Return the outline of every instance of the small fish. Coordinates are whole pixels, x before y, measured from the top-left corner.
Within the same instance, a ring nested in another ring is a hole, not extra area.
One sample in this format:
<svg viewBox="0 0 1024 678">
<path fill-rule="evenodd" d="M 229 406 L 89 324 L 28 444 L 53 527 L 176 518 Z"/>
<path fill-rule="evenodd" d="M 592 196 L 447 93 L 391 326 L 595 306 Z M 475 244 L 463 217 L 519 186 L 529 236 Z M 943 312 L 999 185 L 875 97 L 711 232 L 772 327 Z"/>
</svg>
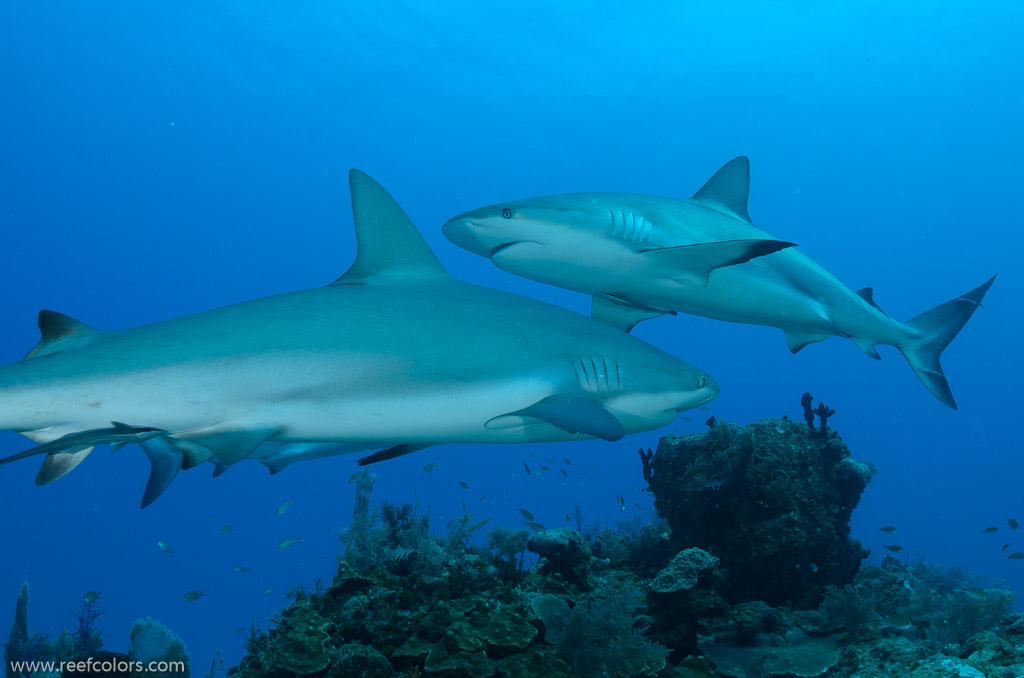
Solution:
<svg viewBox="0 0 1024 678">
<path fill-rule="evenodd" d="M 572 465 L 571 461 L 567 458 L 563 458 L 563 462 L 566 463 L 564 464 L 571 467 Z"/>
<path fill-rule="evenodd" d="M 893 526 L 887 526 L 883 527 L 878 527 L 877 529 L 887 534 L 893 534 L 899 531 L 897 527 Z"/>
<path fill-rule="evenodd" d="M 984 534 L 989 534 L 997 532 L 999 528 L 996 526 L 991 526 L 980 531 Z"/>
<path fill-rule="evenodd" d="M 486 495 L 484 495 L 478 500 L 478 504 L 483 502 L 486 498 Z"/>
<path fill-rule="evenodd" d="M 583 476 L 588 478 L 591 477 L 589 473 L 587 472 L 583 472 L 582 474 Z"/>
<path fill-rule="evenodd" d="M 288 538 L 283 540 L 278 543 L 277 548 L 280 549 L 287 549 L 301 542 L 303 538 L 299 537 L 300 538 Z"/>
<path fill-rule="evenodd" d="M 161 540 L 158 543 L 158 547 L 163 551 L 168 554 L 172 556 L 176 556 L 174 551 L 165 541 Z"/>
<path fill-rule="evenodd" d="M 980 588 L 970 588 L 958 587 L 963 591 L 975 598 L 983 600 L 987 599 L 987 594 L 985 590 Z"/>
<path fill-rule="evenodd" d="M 1024 559 L 1024 552 L 1015 552 L 1006 557 L 1009 559 L 1015 560 L 1019 560 Z"/>
<path fill-rule="evenodd" d="M 208 589 L 200 591 L 196 590 L 191 590 L 186 592 L 183 596 L 184 602 L 193 602 L 197 600 L 202 597 L 207 597 L 207 593 Z"/>
<path fill-rule="evenodd" d="M 565 517 L 565 522 L 570 522 L 572 515 L 571 513 L 567 513 Z"/>
<path fill-rule="evenodd" d="M 82 599 L 88 604 L 93 604 L 103 597 L 102 592 L 98 592 L 93 590 L 91 590 L 85 593 Z"/>
<path fill-rule="evenodd" d="M 550 471 L 551 469 L 551 467 L 547 465 L 542 465 L 541 467 L 541 471 L 544 472 Z"/>
<path fill-rule="evenodd" d="M 510 470 L 509 471 L 509 472 L 512 478 L 517 478 L 517 477 L 516 473 Z"/>
<path fill-rule="evenodd" d="M 566 477 L 568 476 L 567 472 L 563 469 L 559 469 L 559 470 L 565 478 Z"/>
<path fill-rule="evenodd" d="M 276 584 L 275 586 L 270 587 L 263 590 L 262 593 L 263 596 L 267 596 L 271 594 L 277 588 Z"/>
<path fill-rule="evenodd" d="M 537 459 L 541 458 L 541 454 L 536 452 L 529 455 L 528 454 L 528 458 L 532 458 Z"/>
<path fill-rule="evenodd" d="M 902 546 L 893 544 L 895 545 L 884 545 L 883 547 L 891 552 L 896 553 L 902 552 L 904 550 Z"/>
<path fill-rule="evenodd" d="M 1007 550 L 1010 545 L 1008 542 L 1001 547 L 1001 552 L 1005 552 Z"/>
<path fill-rule="evenodd" d="M 232 525 L 228 524 L 230 525 L 226 525 L 221 529 L 222 534 L 229 534 L 231 533 L 233 529 Z"/>
<path fill-rule="evenodd" d="M 912 622 L 909 617 L 898 613 L 891 614 L 886 620 L 887 625 L 898 630 L 904 630 L 908 629 L 912 626 Z"/>
<path fill-rule="evenodd" d="M 465 513 L 467 511 L 467 507 L 465 501 L 462 502 L 462 508 Z"/>
<path fill-rule="evenodd" d="M 249 568 L 242 566 L 238 565 L 240 566 L 235 566 L 234 569 L 236 572 L 241 573 L 249 572 L 250 570 Z"/>
<path fill-rule="evenodd" d="M 526 462 L 522 462 L 525 469 L 527 475 L 531 475 L 531 471 L 530 468 Z"/>
<path fill-rule="evenodd" d="M 534 521 L 535 519 L 531 512 L 521 507 L 518 510 L 524 518 L 528 521 Z"/>
<path fill-rule="evenodd" d="M 692 418 L 688 417 L 682 417 L 681 419 L 684 421 L 688 422 L 692 422 Z"/>
<path fill-rule="evenodd" d="M 422 469 L 424 473 L 429 473 L 435 469 L 439 465 L 438 462 L 432 462 L 425 465 Z"/>
<path fill-rule="evenodd" d="M 1010 528 L 1015 531 L 1019 529 L 1019 524 L 1017 520 L 1013 518 L 1008 518 L 1007 523 Z"/>
<path fill-rule="evenodd" d="M 239 635 L 243 634 L 245 630 L 245 627 L 241 627 L 237 629 L 235 633 Z"/>
<path fill-rule="evenodd" d="M 459 481 L 458 484 L 462 489 L 466 490 L 469 486 L 467 482 L 463 481 Z"/>
<path fill-rule="evenodd" d="M 530 521 L 522 523 L 536 532 L 542 532 L 547 530 L 543 525 L 533 521 Z"/>
<path fill-rule="evenodd" d="M 698 408 L 699 410 L 704 411 L 710 411 L 710 408 L 705 406 Z"/>
<path fill-rule="evenodd" d="M 275 516 L 281 516 L 288 511 L 295 501 L 295 498 L 293 497 L 283 503 L 276 508 Z"/>
</svg>

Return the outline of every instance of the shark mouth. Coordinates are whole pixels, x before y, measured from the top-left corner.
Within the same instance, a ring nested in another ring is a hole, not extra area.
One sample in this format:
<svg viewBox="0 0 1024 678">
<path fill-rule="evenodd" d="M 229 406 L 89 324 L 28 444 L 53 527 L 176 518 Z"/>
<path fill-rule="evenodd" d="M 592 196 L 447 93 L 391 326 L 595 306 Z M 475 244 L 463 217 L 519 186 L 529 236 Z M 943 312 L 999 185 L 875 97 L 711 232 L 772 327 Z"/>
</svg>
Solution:
<svg viewBox="0 0 1024 678">
<path fill-rule="evenodd" d="M 501 251 L 519 243 L 523 241 L 510 241 L 512 242 L 503 243 L 491 249 L 490 256 L 492 257 Z"/>
</svg>

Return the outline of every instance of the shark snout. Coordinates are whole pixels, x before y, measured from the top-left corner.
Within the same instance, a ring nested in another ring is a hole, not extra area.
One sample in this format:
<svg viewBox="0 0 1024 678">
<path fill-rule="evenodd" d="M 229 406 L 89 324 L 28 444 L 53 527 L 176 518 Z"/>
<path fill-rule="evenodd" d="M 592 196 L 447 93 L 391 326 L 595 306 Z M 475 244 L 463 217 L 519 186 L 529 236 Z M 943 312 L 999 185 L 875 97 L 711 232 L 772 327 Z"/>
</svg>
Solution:
<svg viewBox="0 0 1024 678">
<path fill-rule="evenodd" d="M 452 218 L 443 224 L 442 231 L 445 237 L 454 244 L 475 254 L 489 258 L 493 249 L 503 244 L 496 241 L 492 243 L 484 234 L 482 225 L 473 219 L 470 212 Z"/>
</svg>

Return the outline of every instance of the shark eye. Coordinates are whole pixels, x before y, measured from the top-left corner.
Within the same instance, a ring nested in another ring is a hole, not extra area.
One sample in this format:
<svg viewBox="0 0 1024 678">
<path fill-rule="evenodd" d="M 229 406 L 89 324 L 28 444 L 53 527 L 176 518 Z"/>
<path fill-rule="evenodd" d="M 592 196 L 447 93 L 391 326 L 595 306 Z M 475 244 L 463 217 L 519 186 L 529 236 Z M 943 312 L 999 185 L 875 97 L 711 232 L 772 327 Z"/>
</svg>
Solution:
<svg viewBox="0 0 1024 678">
<path fill-rule="evenodd" d="M 706 384 L 706 378 L 702 376 L 701 376 L 698 381 L 698 387 L 701 388 L 705 386 Z"/>
<path fill-rule="evenodd" d="M 506 219 L 510 219 L 514 214 L 513 209 L 507 207 L 502 209 L 501 213 L 502 217 Z"/>
</svg>

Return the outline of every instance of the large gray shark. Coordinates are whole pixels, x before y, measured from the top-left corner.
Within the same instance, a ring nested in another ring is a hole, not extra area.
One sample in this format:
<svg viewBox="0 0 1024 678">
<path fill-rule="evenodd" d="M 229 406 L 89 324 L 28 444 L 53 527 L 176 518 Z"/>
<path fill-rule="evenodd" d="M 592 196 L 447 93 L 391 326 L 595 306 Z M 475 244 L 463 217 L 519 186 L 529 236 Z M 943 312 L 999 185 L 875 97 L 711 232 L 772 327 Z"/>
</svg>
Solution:
<svg viewBox="0 0 1024 678">
<path fill-rule="evenodd" d="M 352 268 L 328 287 L 278 295 L 133 329 L 101 333 L 61 314 L 45 311 L 39 317 L 42 339 L 23 361 L 0 367 L 0 430 L 18 431 L 41 445 L 1 461 L 47 455 L 36 482 L 43 485 L 70 472 L 99 444 L 140 444 L 153 465 L 142 503 L 147 506 L 167 488 L 178 471 L 210 460 L 218 473 L 244 458 L 263 462 L 274 472 L 295 461 L 366 449 L 380 449 L 360 463 L 382 460 L 441 443 L 515 443 L 602 438 L 608 440 L 670 424 L 679 411 L 708 403 L 719 392 L 716 382 L 704 372 L 625 333 L 553 305 L 458 281 L 445 271 L 394 199 L 368 175 L 352 170 L 350 178 L 358 251 Z"/>
<path fill-rule="evenodd" d="M 689 200 L 616 193 L 575 193 L 512 201 L 469 211 L 450 220 L 442 227 L 449 241 L 490 259 L 501 269 L 538 281 L 593 295 L 592 316 L 627 331 L 644 319 L 679 311 L 727 321 L 778 327 L 784 331 L 791 352 L 835 335 L 851 339 L 866 355 L 879 360 L 876 344 L 897 346 L 927 389 L 946 405 L 957 408 L 940 363 L 940 355 L 977 308 L 996 276 L 977 288 L 903 323 L 888 317 L 873 300 L 871 287 L 854 292 L 803 253 L 754 226 L 748 213 L 749 160 L 739 156 L 725 165 Z"/>
</svg>

